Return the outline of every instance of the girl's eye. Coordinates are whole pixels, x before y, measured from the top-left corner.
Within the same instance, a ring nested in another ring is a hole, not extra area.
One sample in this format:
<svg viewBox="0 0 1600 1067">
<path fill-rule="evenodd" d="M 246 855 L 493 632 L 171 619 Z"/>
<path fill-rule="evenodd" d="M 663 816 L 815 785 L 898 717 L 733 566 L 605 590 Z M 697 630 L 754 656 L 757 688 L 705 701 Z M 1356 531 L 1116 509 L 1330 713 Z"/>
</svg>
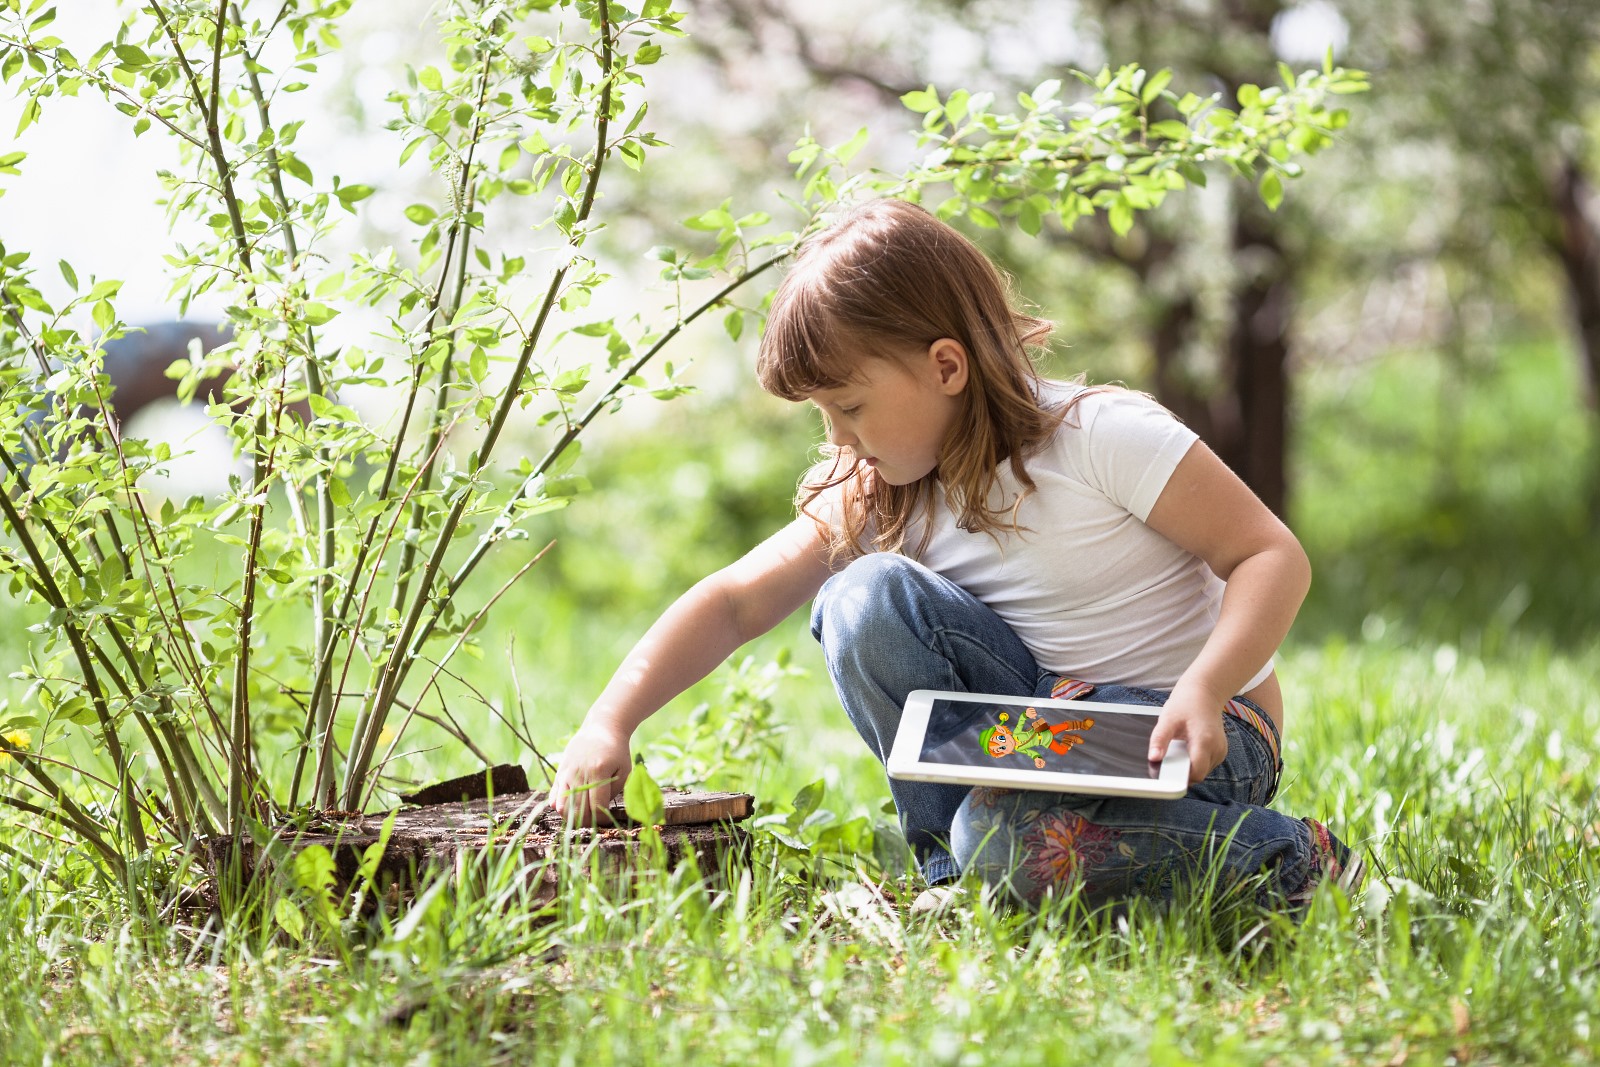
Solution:
<svg viewBox="0 0 1600 1067">
<path fill-rule="evenodd" d="M 840 408 L 840 414 L 846 417 L 854 417 L 860 410 L 859 406 L 855 407 L 845 408 Z"/>
</svg>

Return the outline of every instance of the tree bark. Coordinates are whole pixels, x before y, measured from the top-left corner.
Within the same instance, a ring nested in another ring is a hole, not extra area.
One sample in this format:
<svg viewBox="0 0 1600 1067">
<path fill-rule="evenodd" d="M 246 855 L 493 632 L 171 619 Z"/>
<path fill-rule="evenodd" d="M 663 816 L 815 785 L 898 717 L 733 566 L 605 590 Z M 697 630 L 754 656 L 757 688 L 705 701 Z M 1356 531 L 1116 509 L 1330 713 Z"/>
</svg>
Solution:
<svg viewBox="0 0 1600 1067">
<path fill-rule="evenodd" d="M 1288 332 L 1294 305 L 1293 271 L 1273 224 L 1256 205 L 1247 205 L 1234 217 L 1233 254 L 1246 272 L 1234 294 L 1233 320 L 1228 345 L 1228 366 L 1238 407 L 1236 423 L 1230 427 L 1220 428 L 1212 447 L 1277 516 L 1286 517 L 1289 492 L 1287 469 L 1289 430 Z"/>
<path fill-rule="evenodd" d="M 1563 160 L 1554 184 L 1553 197 L 1559 232 L 1556 250 L 1567 282 L 1567 292 L 1586 383 L 1586 400 L 1592 411 L 1600 410 L 1600 195 L 1589 181 L 1578 160 L 1568 157 Z"/>
</svg>

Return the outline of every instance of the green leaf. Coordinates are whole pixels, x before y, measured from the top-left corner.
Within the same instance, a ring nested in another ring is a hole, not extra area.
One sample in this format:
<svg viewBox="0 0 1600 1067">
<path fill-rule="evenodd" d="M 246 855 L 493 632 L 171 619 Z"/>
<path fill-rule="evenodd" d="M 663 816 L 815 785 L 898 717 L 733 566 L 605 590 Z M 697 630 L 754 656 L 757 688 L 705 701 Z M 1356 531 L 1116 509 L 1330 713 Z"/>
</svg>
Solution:
<svg viewBox="0 0 1600 1067">
<path fill-rule="evenodd" d="M 410 205 L 404 209 L 404 214 L 407 219 L 419 225 L 425 225 L 437 217 L 436 211 L 429 205 L 417 203 Z"/>
<path fill-rule="evenodd" d="M 1260 195 L 1269 210 L 1276 211 L 1283 199 L 1284 193 L 1282 181 L 1278 173 L 1273 170 L 1268 170 L 1263 176 L 1260 182 Z"/>
<path fill-rule="evenodd" d="M 927 113 L 940 106 L 939 98 L 933 86 L 929 85 L 926 89 L 907 92 L 900 97 L 901 103 L 908 109 L 917 113 Z"/>
<path fill-rule="evenodd" d="M 1109 210 L 1108 215 L 1108 220 L 1111 227 L 1118 236 L 1124 236 L 1132 229 L 1134 218 L 1134 212 L 1130 203 L 1124 198 L 1119 197 Z"/>
<path fill-rule="evenodd" d="M 636 761 L 626 781 L 624 789 L 624 807 L 630 819 L 645 825 L 659 825 L 664 818 L 665 808 L 663 795 L 659 786 L 650 775 L 641 759 Z"/>
<path fill-rule="evenodd" d="M 296 156 L 291 153 L 284 153 L 279 156 L 279 165 L 282 171 L 298 179 L 308 185 L 313 184 L 314 180 L 313 174 L 310 168 Z"/>
<path fill-rule="evenodd" d="M 117 57 L 120 65 L 127 69 L 139 69 L 149 64 L 149 58 L 143 50 L 132 44 L 120 44 L 115 46 L 113 50 Z"/>
<path fill-rule="evenodd" d="M 295 941 L 302 941 L 305 935 L 306 923 L 304 914 L 298 906 L 286 896 L 280 896 L 273 905 L 273 916 L 277 925 Z"/>
<path fill-rule="evenodd" d="M 1030 236 L 1037 236 L 1042 228 L 1042 214 L 1037 208 L 1025 202 L 1019 209 L 1017 219 L 1019 227 Z"/>
<path fill-rule="evenodd" d="M 867 127 L 861 127 L 851 139 L 833 150 L 833 155 L 842 162 L 848 163 L 866 144 L 869 136 Z"/>
<path fill-rule="evenodd" d="M 1141 102 L 1147 106 L 1157 99 L 1161 93 L 1172 80 L 1173 75 L 1171 69 L 1162 69 L 1150 76 L 1141 93 Z"/>
<path fill-rule="evenodd" d="M 375 877 L 395 825 L 398 810 L 390 811 L 381 828 L 379 839 L 364 850 L 358 867 L 357 878 L 370 887 Z"/>
<path fill-rule="evenodd" d="M 19 135 L 38 118 L 40 111 L 37 99 L 29 97 L 24 106 L 15 133 Z"/>
<path fill-rule="evenodd" d="M 76 292 L 78 285 L 78 280 L 74 270 L 66 260 L 63 259 L 59 261 L 60 271 L 70 287 Z"/>
<path fill-rule="evenodd" d="M 321 913 L 330 917 L 332 912 L 336 869 L 334 860 L 328 849 L 321 845 L 309 845 L 296 854 L 291 864 L 294 881 L 315 900 Z"/>
<path fill-rule="evenodd" d="M 794 809 L 794 822 L 798 823 L 808 817 L 818 808 L 826 791 L 826 780 L 819 778 L 800 789 L 793 798 L 792 805 Z"/>
<path fill-rule="evenodd" d="M 728 201 L 724 201 L 722 206 L 708 211 L 698 216 L 692 217 L 684 220 L 683 225 L 687 228 L 694 230 L 715 232 L 734 224 L 734 219 L 728 209 Z"/>
</svg>

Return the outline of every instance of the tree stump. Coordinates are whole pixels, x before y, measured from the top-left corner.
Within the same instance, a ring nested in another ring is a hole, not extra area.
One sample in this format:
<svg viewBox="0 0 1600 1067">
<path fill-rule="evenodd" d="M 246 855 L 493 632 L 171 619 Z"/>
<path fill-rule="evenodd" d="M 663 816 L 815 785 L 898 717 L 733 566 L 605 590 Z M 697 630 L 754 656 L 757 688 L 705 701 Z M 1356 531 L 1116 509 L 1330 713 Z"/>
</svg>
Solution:
<svg viewBox="0 0 1600 1067">
<path fill-rule="evenodd" d="M 428 870 L 452 869 L 465 860 L 506 848 L 518 851 L 536 900 L 552 900 L 558 895 L 561 864 L 553 861 L 564 854 L 582 861 L 586 876 L 592 862 L 602 876 L 619 876 L 636 867 L 645 828 L 628 817 L 619 796 L 609 807 L 614 827 L 569 827 L 549 805 L 545 791 L 527 791 L 525 777 L 520 777 L 521 790 L 488 796 L 486 787 L 518 782 L 521 768 L 504 766 L 429 787 L 407 797 L 421 802 L 394 810 L 394 826 L 374 877 L 378 885 L 412 889 Z M 380 840 L 382 827 L 391 813 L 373 814 L 327 811 L 306 823 L 280 825 L 266 841 L 220 836 L 206 839 L 205 851 L 213 876 L 220 881 L 228 870 L 259 872 L 281 866 L 289 857 L 315 844 L 326 848 L 334 859 L 336 889 L 344 893 L 356 879 L 365 850 Z M 714 877 L 732 864 L 749 862 L 750 832 L 735 824 L 751 816 L 754 797 L 744 793 L 698 792 L 664 787 L 665 818 L 656 828 L 668 865 L 675 866 L 692 855 L 702 871 Z"/>
</svg>

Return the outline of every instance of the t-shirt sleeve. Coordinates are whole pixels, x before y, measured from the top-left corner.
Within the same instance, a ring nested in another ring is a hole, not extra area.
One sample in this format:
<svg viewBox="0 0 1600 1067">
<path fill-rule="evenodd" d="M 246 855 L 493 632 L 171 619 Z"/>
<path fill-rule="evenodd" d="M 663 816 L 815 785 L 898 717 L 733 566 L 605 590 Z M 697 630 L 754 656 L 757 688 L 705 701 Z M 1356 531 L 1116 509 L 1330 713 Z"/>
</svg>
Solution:
<svg viewBox="0 0 1600 1067">
<path fill-rule="evenodd" d="M 1199 436 L 1164 408 L 1142 394 L 1126 391 L 1110 391 L 1088 395 L 1082 401 L 1086 449 L 1085 464 L 1098 489 L 1142 522 L 1146 520 L 1178 464 Z"/>
</svg>

